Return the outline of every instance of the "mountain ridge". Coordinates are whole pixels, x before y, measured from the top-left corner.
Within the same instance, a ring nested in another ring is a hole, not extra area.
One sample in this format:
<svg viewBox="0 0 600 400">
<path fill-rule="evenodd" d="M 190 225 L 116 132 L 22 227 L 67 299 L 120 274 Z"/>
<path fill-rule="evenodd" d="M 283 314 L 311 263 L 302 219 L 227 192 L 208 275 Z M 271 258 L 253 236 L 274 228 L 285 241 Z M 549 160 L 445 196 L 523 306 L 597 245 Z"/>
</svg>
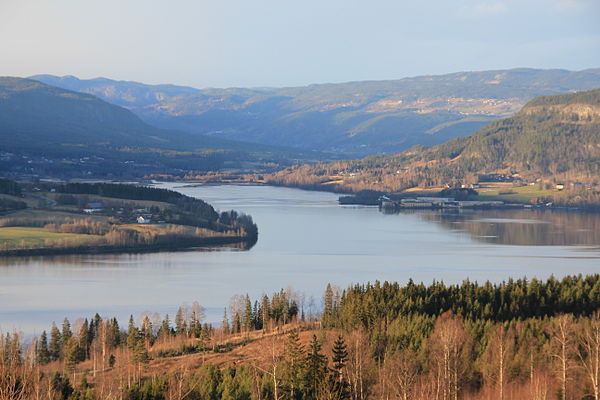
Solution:
<svg viewBox="0 0 600 400">
<path fill-rule="evenodd" d="M 155 126 L 220 137 L 259 143 L 335 152 L 355 157 L 380 153 L 393 154 L 416 145 L 432 146 L 474 132 L 493 120 L 514 114 L 528 101 L 535 97 L 600 87 L 600 69 L 589 69 L 578 71 L 517 68 L 517 69 L 468 72 L 411 77 L 394 80 L 315 84 L 302 87 L 201 89 L 172 85 L 146 85 L 134 82 L 103 80 L 101 85 L 94 81 L 68 79 L 61 83 L 60 78 L 45 76 L 36 77 L 75 90 L 94 93 L 107 100 L 127 107 L 147 122 Z"/>
<path fill-rule="evenodd" d="M 240 142 L 177 131 L 157 128 L 149 125 L 129 110 L 107 102 L 92 95 L 63 89 L 32 80 L 12 77 L 0 77 L 0 171 L 16 174 L 61 175 L 85 174 L 104 177 L 107 173 L 143 176 L 147 174 L 167 172 L 180 174 L 184 171 L 199 170 L 218 170 L 224 168 L 241 168 L 250 165 L 257 167 L 286 162 L 288 157 L 308 157 L 316 155 L 256 144 Z"/>
</svg>

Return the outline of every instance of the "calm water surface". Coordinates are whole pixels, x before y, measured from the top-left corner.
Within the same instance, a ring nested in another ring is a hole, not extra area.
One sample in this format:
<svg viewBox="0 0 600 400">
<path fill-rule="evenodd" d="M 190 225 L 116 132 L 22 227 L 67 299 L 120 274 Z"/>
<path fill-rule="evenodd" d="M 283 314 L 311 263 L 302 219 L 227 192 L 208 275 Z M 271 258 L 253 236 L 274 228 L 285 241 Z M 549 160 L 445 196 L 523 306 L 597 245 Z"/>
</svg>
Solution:
<svg viewBox="0 0 600 400">
<path fill-rule="evenodd" d="M 328 281 L 343 288 L 352 283 L 382 280 L 430 282 L 435 279 L 454 284 L 465 279 L 501 281 L 510 277 L 545 277 L 600 272 L 600 215 L 528 210 L 446 213 L 431 211 L 386 215 L 371 207 L 339 207 L 335 194 L 274 187 L 244 185 L 185 187 L 173 183 L 164 186 L 204 199 L 220 210 L 236 209 L 252 215 L 259 227 L 259 241 L 250 251 L 228 249 L 142 254 L 42 257 L 23 259 L 0 259 L 0 328 L 5 331 L 16 329 L 31 333 L 47 329 L 52 321 L 60 322 L 66 316 L 73 321 L 82 316 L 89 317 L 98 312 L 104 316 L 118 316 L 124 324 L 130 313 L 137 317 L 144 311 L 174 314 L 179 305 L 196 301 L 206 307 L 208 321 L 219 321 L 232 295 L 249 293 L 252 298 L 290 286 L 306 295 L 306 308 L 312 295 L 317 306 Z"/>
</svg>

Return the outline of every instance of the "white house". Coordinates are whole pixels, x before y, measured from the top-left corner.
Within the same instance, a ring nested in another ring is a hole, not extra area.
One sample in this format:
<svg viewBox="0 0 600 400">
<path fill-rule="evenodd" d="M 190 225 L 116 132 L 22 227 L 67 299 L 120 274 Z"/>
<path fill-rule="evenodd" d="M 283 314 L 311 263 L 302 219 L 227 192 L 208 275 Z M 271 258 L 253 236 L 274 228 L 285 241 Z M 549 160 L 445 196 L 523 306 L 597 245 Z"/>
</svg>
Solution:
<svg viewBox="0 0 600 400">
<path fill-rule="evenodd" d="M 141 215 L 137 217 L 137 223 L 142 224 L 147 224 L 151 222 L 151 219 L 149 217 Z"/>
</svg>

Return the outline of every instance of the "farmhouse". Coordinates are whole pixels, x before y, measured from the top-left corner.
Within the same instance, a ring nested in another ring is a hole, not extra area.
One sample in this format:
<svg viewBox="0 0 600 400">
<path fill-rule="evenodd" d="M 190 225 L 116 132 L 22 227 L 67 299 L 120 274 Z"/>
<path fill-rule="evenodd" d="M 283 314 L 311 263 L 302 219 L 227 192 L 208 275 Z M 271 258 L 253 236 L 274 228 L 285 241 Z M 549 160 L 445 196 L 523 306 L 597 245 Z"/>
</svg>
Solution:
<svg viewBox="0 0 600 400">
<path fill-rule="evenodd" d="M 151 223 L 151 220 L 152 216 L 150 215 L 141 215 L 137 217 L 137 223 L 142 224 L 146 224 Z"/>
<path fill-rule="evenodd" d="M 83 211 L 85 213 L 89 213 L 102 212 L 103 210 L 103 204 L 100 202 L 92 202 L 88 203 L 84 206 Z"/>
</svg>

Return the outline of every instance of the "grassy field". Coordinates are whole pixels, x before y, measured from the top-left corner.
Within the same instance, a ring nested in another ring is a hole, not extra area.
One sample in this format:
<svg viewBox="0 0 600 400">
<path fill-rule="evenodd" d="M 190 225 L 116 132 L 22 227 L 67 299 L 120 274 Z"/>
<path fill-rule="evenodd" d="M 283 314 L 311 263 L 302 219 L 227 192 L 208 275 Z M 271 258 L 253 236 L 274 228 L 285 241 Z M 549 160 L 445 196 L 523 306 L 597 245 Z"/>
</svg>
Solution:
<svg viewBox="0 0 600 400">
<path fill-rule="evenodd" d="M 61 211 L 54 209 L 25 209 L 16 211 L 4 215 L 0 218 L 25 218 L 32 221 L 61 220 L 67 219 L 67 218 L 79 220 L 80 219 L 91 219 L 100 222 L 105 222 L 109 219 L 107 216 L 92 214 L 84 214 L 80 212 L 75 212 Z"/>
<path fill-rule="evenodd" d="M 101 196 L 99 195 L 88 195 L 72 194 L 70 195 L 76 198 L 85 198 L 87 202 L 101 202 L 108 206 L 118 203 L 118 204 L 134 206 L 134 207 L 139 208 L 143 207 L 148 208 L 153 207 L 157 207 L 161 209 L 168 208 L 173 208 L 173 205 L 168 203 L 155 201 L 143 200 L 135 200 Z M 46 196 L 50 198 L 56 199 L 62 194 L 58 193 L 51 193 Z M 69 206 L 69 208 L 80 211 L 82 209 L 76 206 Z"/>
<path fill-rule="evenodd" d="M 38 199 L 31 198 L 25 197 L 21 197 L 3 194 L 0 194 L 0 199 L 25 202 L 26 203 L 28 207 L 33 207 L 37 206 L 40 202 L 40 200 Z"/>
<path fill-rule="evenodd" d="M 545 198 L 560 192 L 556 189 L 541 189 L 539 184 L 532 185 L 517 187 L 495 187 L 483 188 L 478 191 L 481 200 L 499 200 L 509 202 L 529 203 L 534 198 Z"/>
<path fill-rule="evenodd" d="M 61 247 L 68 245 L 77 246 L 94 244 L 99 241 L 102 237 L 97 235 L 91 235 L 67 233 L 57 233 L 48 231 L 43 228 L 27 227 L 2 227 L 0 230 L 0 249 L 30 248 L 51 247 L 54 245 L 61 245 Z"/>
</svg>

